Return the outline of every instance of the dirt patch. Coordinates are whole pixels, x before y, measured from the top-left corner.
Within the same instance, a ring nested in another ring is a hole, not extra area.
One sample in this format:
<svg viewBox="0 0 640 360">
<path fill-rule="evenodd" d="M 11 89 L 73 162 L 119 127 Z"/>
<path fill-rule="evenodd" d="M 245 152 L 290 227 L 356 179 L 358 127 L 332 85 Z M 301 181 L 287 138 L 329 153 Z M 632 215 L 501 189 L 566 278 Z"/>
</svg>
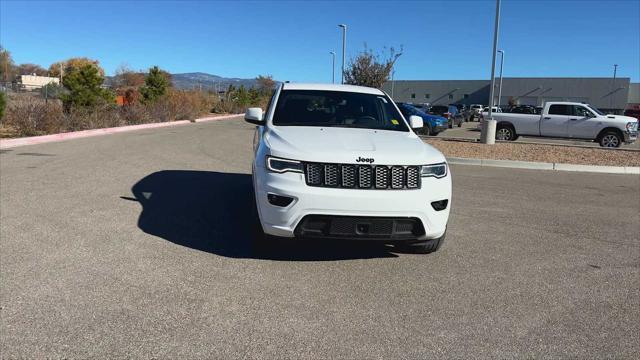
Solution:
<svg viewBox="0 0 640 360">
<path fill-rule="evenodd" d="M 640 166 L 640 151 L 624 151 L 596 148 L 582 148 L 576 147 L 510 143 L 498 143 L 494 145 L 486 145 L 472 142 L 450 141 L 435 139 L 425 139 L 425 141 L 437 148 L 448 157 L 476 158 L 481 159 L 511 160 L 524 161 L 556 163 L 612 166 Z"/>
</svg>

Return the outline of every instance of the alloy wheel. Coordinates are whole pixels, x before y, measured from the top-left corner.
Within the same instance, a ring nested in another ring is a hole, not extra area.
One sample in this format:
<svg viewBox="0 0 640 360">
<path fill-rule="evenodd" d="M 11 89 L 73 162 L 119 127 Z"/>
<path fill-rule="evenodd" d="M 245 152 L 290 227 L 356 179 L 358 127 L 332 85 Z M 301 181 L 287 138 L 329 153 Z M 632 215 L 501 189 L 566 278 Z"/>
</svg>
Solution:
<svg viewBox="0 0 640 360">
<path fill-rule="evenodd" d="M 511 140 L 512 136 L 512 133 L 510 129 L 508 128 L 502 128 L 498 130 L 496 134 L 496 140 Z"/>
<path fill-rule="evenodd" d="M 602 140 L 602 145 L 605 147 L 617 147 L 619 144 L 619 140 L 617 136 L 613 135 L 605 135 Z"/>
</svg>

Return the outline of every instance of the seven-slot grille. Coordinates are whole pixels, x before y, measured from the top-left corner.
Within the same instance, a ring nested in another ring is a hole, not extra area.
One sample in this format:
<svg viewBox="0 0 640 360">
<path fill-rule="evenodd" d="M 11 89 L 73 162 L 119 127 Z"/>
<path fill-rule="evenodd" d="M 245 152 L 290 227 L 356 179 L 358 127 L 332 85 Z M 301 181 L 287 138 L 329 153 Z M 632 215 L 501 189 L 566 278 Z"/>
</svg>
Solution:
<svg viewBox="0 0 640 360">
<path fill-rule="evenodd" d="M 420 182 L 420 170 L 419 166 L 397 166 L 375 165 L 359 165 L 343 164 L 321 163 L 304 163 L 305 180 L 308 186 L 365 189 L 419 189 L 421 185 Z"/>
</svg>

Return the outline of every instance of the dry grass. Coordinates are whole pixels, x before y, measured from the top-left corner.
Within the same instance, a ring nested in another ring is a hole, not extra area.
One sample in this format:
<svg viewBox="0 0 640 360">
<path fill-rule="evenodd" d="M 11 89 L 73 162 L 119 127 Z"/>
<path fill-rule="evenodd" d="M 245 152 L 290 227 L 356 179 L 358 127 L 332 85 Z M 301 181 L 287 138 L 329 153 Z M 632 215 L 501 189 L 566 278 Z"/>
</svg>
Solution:
<svg viewBox="0 0 640 360">
<path fill-rule="evenodd" d="M 177 120 L 193 120 L 202 115 L 208 114 L 215 104 L 216 98 L 212 95 L 203 92 L 191 91 L 184 91 L 171 89 L 168 95 L 152 103 L 145 104 L 135 103 L 119 107 L 113 104 L 102 104 L 91 107 L 79 108 L 73 108 L 64 113 L 62 104 L 57 100 L 51 100 L 47 102 L 43 99 L 28 93 L 24 94 L 17 94 L 10 99 L 4 116 L 0 122 L 0 137 L 17 137 L 34 136 L 82 130 L 112 127 L 157 122 L 165 122 Z"/>
<path fill-rule="evenodd" d="M 500 143 L 493 145 L 485 145 L 477 143 L 458 141 L 450 141 L 435 139 L 426 139 L 425 141 L 437 148 L 449 157 L 476 158 L 487 159 L 541 162 L 612 166 L 640 166 L 640 151 L 625 151 L 597 148 L 585 148 L 534 144 Z"/>
</svg>

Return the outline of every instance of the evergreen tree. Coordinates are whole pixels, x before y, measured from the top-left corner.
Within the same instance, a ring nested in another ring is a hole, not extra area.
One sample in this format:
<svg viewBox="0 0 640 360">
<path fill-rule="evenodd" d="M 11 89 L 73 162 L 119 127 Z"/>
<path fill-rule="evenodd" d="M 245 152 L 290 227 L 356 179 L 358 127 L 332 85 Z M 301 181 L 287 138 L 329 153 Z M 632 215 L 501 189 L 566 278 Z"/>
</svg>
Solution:
<svg viewBox="0 0 640 360">
<path fill-rule="evenodd" d="M 161 70 L 157 66 L 153 66 L 150 70 L 145 80 L 145 85 L 140 88 L 140 94 L 142 95 L 143 101 L 148 102 L 152 102 L 165 95 L 170 84 L 167 73 Z"/>
<path fill-rule="evenodd" d="M 98 67 L 94 65 L 87 64 L 68 73 L 63 79 L 63 85 L 68 91 L 68 93 L 61 95 L 66 110 L 73 106 L 79 106 L 83 107 L 96 105 L 100 102 L 105 102 L 110 103 L 114 102 L 114 96 L 109 90 L 101 88 L 104 79 L 100 74 Z"/>
</svg>

